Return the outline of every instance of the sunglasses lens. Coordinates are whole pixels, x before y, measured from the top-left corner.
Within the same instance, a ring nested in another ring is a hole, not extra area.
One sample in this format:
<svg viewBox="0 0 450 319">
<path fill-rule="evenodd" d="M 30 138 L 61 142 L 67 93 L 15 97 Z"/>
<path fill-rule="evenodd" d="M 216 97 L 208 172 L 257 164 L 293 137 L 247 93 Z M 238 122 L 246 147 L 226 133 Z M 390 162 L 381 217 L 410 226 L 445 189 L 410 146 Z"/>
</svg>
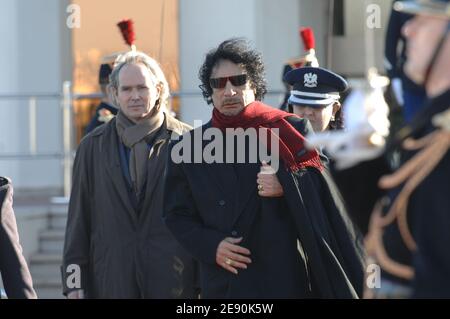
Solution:
<svg viewBox="0 0 450 319">
<path fill-rule="evenodd" d="M 225 87 L 227 80 L 227 78 L 212 78 L 211 77 L 210 82 L 211 87 L 216 89 L 223 88 Z"/>
<path fill-rule="evenodd" d="M 243 75 L 238 75 L 229 77 L 230 82 L 235 86 L 240 86 L 244 85 L 247 81 L 247 75 L 245 74 L 241 74 Z"/>
<path fill-rule="evenodd" d="M 245 74 L 241 74 L 243 75 L 238 75 L 234 76 L 217 78 L 210 78 L 210 86 L 213 88 L 217 89 L 221 89 L 225 87 L 228 80 L 230 80 L 231 84 L 235 86 L 240 86 L 244 85 L 247 81 L 247 75 Z"/>
</svg>

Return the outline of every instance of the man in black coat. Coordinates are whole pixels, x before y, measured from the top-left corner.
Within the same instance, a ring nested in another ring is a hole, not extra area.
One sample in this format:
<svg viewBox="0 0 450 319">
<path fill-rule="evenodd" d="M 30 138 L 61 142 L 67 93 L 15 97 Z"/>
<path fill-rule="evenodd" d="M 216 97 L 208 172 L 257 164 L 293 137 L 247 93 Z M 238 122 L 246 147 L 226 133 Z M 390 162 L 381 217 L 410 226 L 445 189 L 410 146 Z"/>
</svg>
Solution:
<svg viewBox="0 0 450 319">
<path fill-rule="evenodd" d="M 208 54 L 200 72 L 203 94 L 207 102 L 214 105 L 212 121 L 188 133 L 177 143 L 172 143 L 166 177 L 164 207 L 166 224 L 178 240 L 200 263 L 201 290 L 203 298 L 357 298 L 362 289 L 363 269 L 358 237 L 350 224 L 333 188 L 328 181 L 317 151 L 305 151 L 303 137 L 311 128 L 308 122 L 293 115 L 267 106 L 260 102 L 266 90 L 262 57 L 239 39 L 229 39 Z M 270 165 L 261 157 L 255 159 L 256 150 L 271 150 Z M 239 139 L 247 134 L 247 142 L 239 145 Z M 272 187 L 274 181 L 280 180 L 280 186 Z M 268 138 L 258 135 L 268 133 Z"/>
<path fill-rule="evenodd" d="M 0 227 L 0 271 L 8 298 L 37 298 L 36 294 L 33 288 L 31 276 L 26 262 L 22 252 L 22 248 L 19 241 L 19 237 L 14 212 L 12 207 L 13 199 L 13 189 L 10 181 L 6 178 L 0 176 L 0 216 L 1 220 Z"/>
</svg>

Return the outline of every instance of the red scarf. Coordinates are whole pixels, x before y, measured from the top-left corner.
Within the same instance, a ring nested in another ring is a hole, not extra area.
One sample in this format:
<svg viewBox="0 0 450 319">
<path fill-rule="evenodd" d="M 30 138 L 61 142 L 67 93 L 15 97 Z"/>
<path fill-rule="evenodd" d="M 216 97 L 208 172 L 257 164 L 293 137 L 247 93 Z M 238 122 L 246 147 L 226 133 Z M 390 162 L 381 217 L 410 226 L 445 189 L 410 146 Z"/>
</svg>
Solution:
<svg viewBox="0 0 450 319">
<path fill-rule="evenodd" d="M 318 152 L 316 150 L 304 151 L 304 146 L 305 138 L 284 118 L 294 115 L 268 106 L 260 102 L 256 101 L 247 106 L 238 115 L 232 116 L 223 115 L 214 107 L 212 119 L 212 126 L 220 129 L 224 131 L 227 128 L 242 128 L 244 129 L 253 128 L 257 129 L 264 128 L 268 129 L 267 146 L 270 151 L 270 145 L 271 135 L 275 135 L 279 140 L 280 155 L 288 169 L 294 172 L 306 167 L 313 167 L 322 170 L 323 168 Z M 279 129 L 279 137 L 272 131 L 273 127 Z"/>
</svg>

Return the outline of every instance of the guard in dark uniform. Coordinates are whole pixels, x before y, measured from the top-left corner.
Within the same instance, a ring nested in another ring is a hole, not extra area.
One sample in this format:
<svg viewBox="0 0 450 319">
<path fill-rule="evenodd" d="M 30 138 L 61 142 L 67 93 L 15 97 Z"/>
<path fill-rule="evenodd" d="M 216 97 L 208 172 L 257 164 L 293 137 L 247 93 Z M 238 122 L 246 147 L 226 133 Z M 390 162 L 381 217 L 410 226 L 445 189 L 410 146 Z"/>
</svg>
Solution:
<svg viewBox="0 0 450 319">
<path fill-rule="evenodd" d="M 288 60 L 283 67 L 282 80 L 285 87 L 286 94 L 282 103 L 280 106 L 280 110 L 287 110 L 291 87 L 289 83 L 287 83 L 284 77 L 291 70 L 306 66 L 318 67 L 319 65 L 318 61 L 315 54 L 315 40 L 314 36 L 313 29 L 309 27 L 301 27 L 299 30 L 300 37 L 301 37 L 304 48 L 304 53 L 302 56 L 294 58 Z"/>
<path fill-rule="evenodd" d="M 348 88 L 348 84 L 346 80 L 337 74 L 327 69 L 316 67 L 302 67 L 290 71 L 285 75 L 284 80 L 293 87 L 288 100 L 288 108 L 289 112 L 299 115 L 301 117 L 306 118 L 310 121 L 315 132 L 319 132 L 328 130 L 343 129 L 343 114 L 341 110 L 341 105 L 339 101 L 341 93 L 345 92 Z"/>
<path fill-rule="evenodd" d="M 99 72 L 99 84 L 103 95 L 101 103 L 97 107 L 94 116 L 86 128 L 85 133 L 86 135 L 97 127 L 107 122 L 113 118 L 118 112 L 118 108 L 115 106 L 113 104 L 108 93 L 109 77 L 112 71 L 112 63 L 114 62 L 113 58 L 117 55 L 113 55 L 104 59 L 103 64 L 101 64 Z"/>
</svg>

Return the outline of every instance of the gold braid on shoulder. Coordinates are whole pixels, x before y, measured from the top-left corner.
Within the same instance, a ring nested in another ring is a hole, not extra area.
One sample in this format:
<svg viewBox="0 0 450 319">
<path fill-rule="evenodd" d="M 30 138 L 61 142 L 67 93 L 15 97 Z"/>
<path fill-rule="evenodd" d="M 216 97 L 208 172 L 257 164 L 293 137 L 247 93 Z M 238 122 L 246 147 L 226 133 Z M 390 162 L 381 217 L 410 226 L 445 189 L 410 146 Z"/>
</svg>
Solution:
<svg viewBox="0 0 450 319">
<path fill-rule="evenodd" d="M 383 176 L 379 181 L 380 188 L 385 189 L 391 189 L 405 183 L 385 217 L 382 213 L 383 201 L 378 202 L 371 217 L 369 232 L 366 238 L 365 242 L 368 254 L 374 256 L 382 268 L 391 273 L 402 278 L 408 279 L 412 279 L 414 275 L 414 271 L 411 267 L 399 263 L 391 259 L 386 252 L 382 240 L 383 228 L 392 223 L 396 220 L 400 233 L 405 244 L 411 251 L 417 250 L 417 245 L 409 229 L 407 221 L 407 211 L 409 199 L 412 193 L 417 187 L 433 170 L 439 163 L 448 151 L 450 147 L 450 109 L 434 116 L 431 121 L 437 129 L 423 138 L 416 140 L 410 138 L 404 141 L 403 148 L 407 150 L 420 150 L 417 154 L 400 167 L 397 171 L 390 175 Z"/>
</svg>

